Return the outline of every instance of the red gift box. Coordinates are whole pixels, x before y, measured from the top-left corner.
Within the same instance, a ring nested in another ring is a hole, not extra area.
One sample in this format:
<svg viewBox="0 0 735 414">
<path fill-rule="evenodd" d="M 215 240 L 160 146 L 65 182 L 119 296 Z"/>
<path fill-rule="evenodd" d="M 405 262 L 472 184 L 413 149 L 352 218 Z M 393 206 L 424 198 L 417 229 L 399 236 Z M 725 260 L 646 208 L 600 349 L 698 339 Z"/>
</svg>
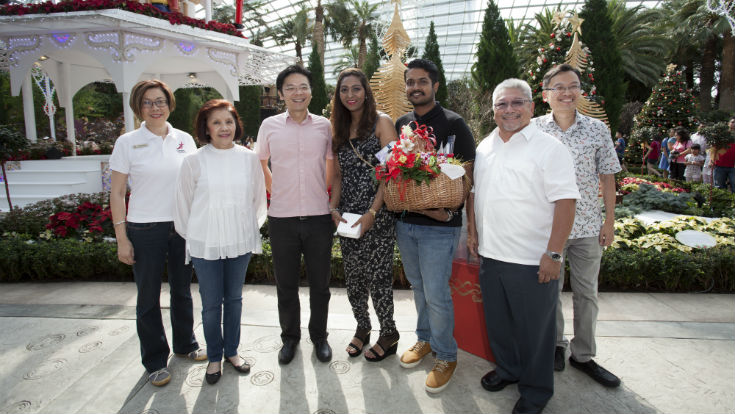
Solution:
<svg viewBox="0 0 735 414">
<path fill-rule="evenodd" d="M 454 317 L 455 321 L 454 336 L 459 348 L 489 361 L 495 361 L 490 347 L 486 328 L 481 289 L 479 283 L 479 265 L 458 260 L 453 262 L 450 283 L 454 308 Z"/>
</svg>

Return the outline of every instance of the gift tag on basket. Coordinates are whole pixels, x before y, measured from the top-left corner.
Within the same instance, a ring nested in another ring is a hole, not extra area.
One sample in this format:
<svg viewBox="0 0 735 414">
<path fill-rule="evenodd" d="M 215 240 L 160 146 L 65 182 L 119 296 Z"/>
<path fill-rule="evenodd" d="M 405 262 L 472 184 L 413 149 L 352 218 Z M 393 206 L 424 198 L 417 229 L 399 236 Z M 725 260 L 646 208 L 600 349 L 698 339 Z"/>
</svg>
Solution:
<svg viewBox="0 0 735 414">
<path fill-rule="evenodd" d="M 450 179 L 454 180 L 461 177 L 465 175 L 465 170 L 462 166 L 454 164 L 447 163 L 439 164 L 440 170 L 441 168 L 442 173 L 446 174 Z"/>
</svg>

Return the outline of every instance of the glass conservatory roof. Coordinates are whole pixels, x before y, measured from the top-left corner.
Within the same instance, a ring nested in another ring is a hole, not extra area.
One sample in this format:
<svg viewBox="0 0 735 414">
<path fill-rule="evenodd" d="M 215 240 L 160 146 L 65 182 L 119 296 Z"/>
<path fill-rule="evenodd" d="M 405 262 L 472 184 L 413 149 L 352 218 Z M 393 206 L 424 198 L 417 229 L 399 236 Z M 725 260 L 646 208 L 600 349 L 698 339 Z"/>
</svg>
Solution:
<svg viewBox="0 0 735 414">
<path fill-rule="evenodd" d="M 403 0 L 399 6 L 400 16 L 413 44 L 418 50 L 418 55 L 422 54 L 430 23 L 434 20 L 443 66 L 448 80 L 458 79 L 470 73 L 486 7 L 487 0 Z M 533 23 L 535 15 L 547 8 L 555 9 L 558 5 L 563 10 L 581 10 L 585 0 L 496 0 L 502 17 L 507 20 L 511 19 L 516 23 Z M 264 2 L 265 13 L 261 11 L 267 27 L 274 27 L 294 14 L 303 6 L 309 9 L 312 19 L 317 0 L 273 0 Z M 325 51 L 325 75 L 328 83 L 334 83 L 335 76 L 334 69 L 346 52 L 343 46 L 327 36 Z M 393 1 L 367 0 L 369 4 L 379 4 L 376 12 L 381 26 L 388 27 L 393 14 Z M 271 38 L 264 42 L 265 47 L 272 50 L 295 55 L 293 44 L 277 45 Z M 628 7 L 643 6 L 647 8 L 656 8 L 662 0 L 626 0 Z M 302 51 L 304 62 L 312 49 L 309 41 Z M 247 36 L 250 28 L 257 30 L 256 23 L 245 21 L 246 30 L 244 32 Z M 327 4 L 330 0 L 322 0 L 322 5 Z"/>
</svg>

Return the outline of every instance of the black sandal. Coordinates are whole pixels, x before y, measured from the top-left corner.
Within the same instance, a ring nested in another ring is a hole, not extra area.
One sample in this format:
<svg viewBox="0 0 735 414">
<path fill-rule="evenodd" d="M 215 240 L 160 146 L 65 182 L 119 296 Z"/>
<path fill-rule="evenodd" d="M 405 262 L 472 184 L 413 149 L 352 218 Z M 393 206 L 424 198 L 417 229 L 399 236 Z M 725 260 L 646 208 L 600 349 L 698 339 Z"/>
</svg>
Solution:
<svg viewBox="0 0 735 414">
<path fill-rule="evenodd" d="M 355 333 L 353 337 L 361 341 L 362 345 L 359 347 L 351 342 L 347 345 L 349 350 L 347 352 L 350 357 L 356 357 L 360 355 L 365 345 L 369 343 L 370 339 L 370 335 L 371 331 L 367 329 L 362 329 L 362 330 L 358 328 Z M 354 349 L 354 352 L 349 351 Z"/>
<path fill-rule="evenodd" d="M 383 336 L 381 335 L 375 345 L 370 349 L 375 356 L 370 358 L 366 352 L 365 359 L 371 362 L 378 362 L 383 360 L 388 356 L 396 354 L 398 342 L 400 337 L 399 333 L 397 331 L 391 335 Z M 376 352 L 376 347 L 380 347 L 384 354 L 380 355 Z"/>
</svg>

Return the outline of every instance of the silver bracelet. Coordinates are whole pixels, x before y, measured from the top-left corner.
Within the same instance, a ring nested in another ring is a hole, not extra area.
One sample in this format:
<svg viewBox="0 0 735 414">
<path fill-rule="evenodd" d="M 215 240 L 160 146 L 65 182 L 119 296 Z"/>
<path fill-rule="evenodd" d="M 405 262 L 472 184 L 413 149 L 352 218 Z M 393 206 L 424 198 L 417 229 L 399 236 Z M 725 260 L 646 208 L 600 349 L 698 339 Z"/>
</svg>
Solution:
<svg viewBox="0 0 735 414">
<path fill-rule="evenodd" d="M 450 222 L 455 216 L 456 212 L 452 210 L 448 209 L 446 209 L 446 211 L 448 215 L 447 219 L 445 219 L 445 222 Z"/>
</svg>

